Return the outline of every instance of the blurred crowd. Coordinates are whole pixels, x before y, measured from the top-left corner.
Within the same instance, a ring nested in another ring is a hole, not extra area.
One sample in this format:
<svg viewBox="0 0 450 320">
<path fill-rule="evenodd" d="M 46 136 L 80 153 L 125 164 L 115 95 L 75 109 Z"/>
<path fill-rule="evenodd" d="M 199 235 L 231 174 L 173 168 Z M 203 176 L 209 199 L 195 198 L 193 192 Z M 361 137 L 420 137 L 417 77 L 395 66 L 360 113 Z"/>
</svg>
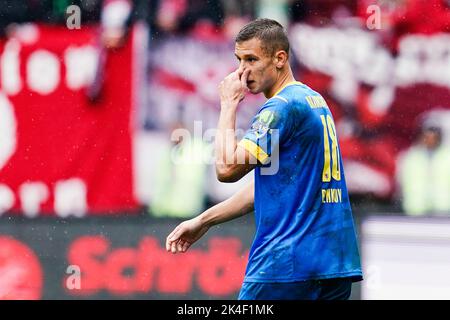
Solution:
<svg viewBox="0 0 450 320">
<path fill-rule="evenodd" d="M 151 27 L 152 35 L 156 37 L 169 34 L 199 32 L 223 32 L 232 36 L 242 23 L 256 17 L 272 17 L 286 26 L 291 23 L 304 22 L 314 25 L 321 25 L 356 18 L 364 23 L 374 11 L 370 6 L 375 4 L 381 10 L 382 30 L 386 35 L 401 35 L 407 33 L 420 33 L 429 34 L 450 29 L 449 0 L 347 0 L 248 0 L 244 1 L 234 0 L 38 0 L 1 0 L 0 5 L 0 27 L 3 34 L 14 24 L 30 22 L 41 22 L 55 24 L 66 24 L 67 8 L 71 5 L 77 5 L 81 10 L 84 24 L 97 23 L 106 18 L 110 24 L 114 20 L 122 20 L 115 23 L 125 25 L 140 19 L 145 20 Z"/>
<path fill-rule="evenodd" d="M 71 5 L 80 6 L 83 25 L 94 24 L 101 26 L 105 48 L 117 48 L 128 35 L 129 28 L 136 22 L 143 22 L 149 29 L 150 50 L 158 46 L 159 42 L 172 38 L 189 37 L 203 41 L 230 42 L 244 23 L 258 17 L 269 17 L 277 20 L 287 27 L 300 23 L 318 27 L 331 25 L 341 27 L 349 26 L 373 29 L 377 32 L 384 46 L 396 56 L 400 39 L 408 33 L 428 35 L 443 32 L 450 32 L 450 0 L 244 0 L 44 0 L 0 0 L 0 36 L 7 37 L 14 33 L 17 25 L 30 22 L 65 25 L 67 20 L 67 7 Z M 395 176 L 398 183 L 394 196 L 386 197 L 394 209 L 396 199 L 400 199 L 402 209 L 409 214 L 419 215 L 434 212 L 450 212 L 450 156 L 443 138 L 443 127 L 426 124 L 414 124 L 420 133 L 415 141 L 413 131 L 400 151 L 404 151 L 398 157 L 385 148 L 381 153 L 377 148 L 384 145 L 375 143 L 364 154 L 376 154 L 373 160 Z M 185 165 L 169 164 L 170 155 L 190 159 L 210 150 L 200 140 L 186 147 L 181 139 L 172 143 L 176 153 L 161 149 L 160 156 L 154 163 L 158 169 L 154 181 L 154 193 L 150 211 L 157 216 L 188 216 L 199 212 L 212 202 L 221 201 L 229 192 L 207 198 L 204 189 L 215 190 L 206 181 L 208 167 L 204 165 Z M 292 61 L 298 68 L 298 78 L 324 94 L 337 119 L 349 120 L 355 111 L 343 102 L 338 106 L 339 99 L 328 88 L 329 78 L 301 67 L 302 61 Z M 373 117 L 368 119 L 369 126 L 355 131 L 358 138 L 343 139 L 344 156 L 362 157 L 364 153 L 359 151 L 358 146 L 375 140 L 373 131 L 369 130 Z M 177 115 L 164 129 L 171 129 L 190 126 Z M 364 105 L 368 88 L 363 85 L 358 92 L 357 103 Z M 143 119 L 144 126 L 153 130 L 162 128 Z M 373 15 L 379 9 L 382 14 L 378 17 Z M 148 113 L 142 112 L 143 117 L 148 117 Z M 344 129 L 347 122 L 342 121 Z"/>
</svg>

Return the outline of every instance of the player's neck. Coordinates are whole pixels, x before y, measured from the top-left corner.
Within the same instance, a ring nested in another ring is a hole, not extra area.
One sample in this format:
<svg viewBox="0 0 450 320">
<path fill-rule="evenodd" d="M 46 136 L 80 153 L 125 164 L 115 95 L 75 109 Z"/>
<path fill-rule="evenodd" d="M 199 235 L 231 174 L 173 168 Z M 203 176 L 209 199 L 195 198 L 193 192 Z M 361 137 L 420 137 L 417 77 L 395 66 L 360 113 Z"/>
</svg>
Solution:
<svg viewBox="0 0 450 320">
<path fill-rule="evenodd" d="M 274 85 L 275 86 L 272 86 L 268 92 L 264 92 L 265 98 L 269 99 L 272 97 L 283 88 L 288 84 L 295 81 L 295 79 L 290 68 L 289 68 L 283 73 L 282 73 Z"/>
</svg>

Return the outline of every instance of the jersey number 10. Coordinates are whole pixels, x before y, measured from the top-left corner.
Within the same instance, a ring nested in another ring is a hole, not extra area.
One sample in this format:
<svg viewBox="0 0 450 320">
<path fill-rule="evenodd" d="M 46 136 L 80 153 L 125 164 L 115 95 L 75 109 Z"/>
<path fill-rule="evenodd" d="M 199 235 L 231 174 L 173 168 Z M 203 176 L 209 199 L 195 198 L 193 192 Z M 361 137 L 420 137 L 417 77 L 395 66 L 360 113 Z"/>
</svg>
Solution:
<svg viewBox="0 0 450 320">
<path fill-rule="evenodd" d="M 338 181 L 342 180 L 341 179 L 340 166 L 340 162 L 338 146 L 338 142 L 337 138 L 335 125 L 333 120 L 330 115 L 320 115 L 321 120 L 324 128 L 324 165 L 322 177 L 322 182 L 330 182 L 332 178 Z M 330 138 L 332 142 L 331 145 L 331 152 L 330 149 Z"/>
</svg>

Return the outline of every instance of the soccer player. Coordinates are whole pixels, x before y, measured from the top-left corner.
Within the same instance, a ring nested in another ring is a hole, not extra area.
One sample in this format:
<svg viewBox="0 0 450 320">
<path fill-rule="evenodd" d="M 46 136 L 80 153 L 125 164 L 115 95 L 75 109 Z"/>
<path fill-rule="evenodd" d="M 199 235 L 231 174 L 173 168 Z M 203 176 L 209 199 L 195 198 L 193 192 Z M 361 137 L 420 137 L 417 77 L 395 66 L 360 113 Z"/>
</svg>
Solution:
<svg viewBox="0 0 450 320">
<path fill-rule="evenodd" d="M 244 280 L 239 296 L 243 300 L 265 299 L 269 300 L 286 299 L 349 299 L 353 282 L 363 280 L 356 234 L 344 174 L 336 131 L 332 116 L 324 99 L 305 84 L 295 81 L 289 62 L 289 41 L 283 28 L 278 22 L 268 19 L 258 19 L 249 23 L 240 30 L 235 42 L 235 54 L 239 62 L 239 68 L 224 79 L 219 86 L 221 107 L 215 144 L 217 177 L 221 182 L 235 182 L 255 168 L 254 180 L 230 198 L 212 207 L 193 219 L 182 222 L 166 238 L 166 249 L 173 253 L 184 252 L 214 225 L 233 219 L 251 212 L 255 212 L 256 232 L 250 252 Z M 240 142 L 236 142 L 235 133 L 236 108 L 248 90 L 253 94 L 263 93 L 267 100 L 253 119 L 253 123 Z"/>
</svg>

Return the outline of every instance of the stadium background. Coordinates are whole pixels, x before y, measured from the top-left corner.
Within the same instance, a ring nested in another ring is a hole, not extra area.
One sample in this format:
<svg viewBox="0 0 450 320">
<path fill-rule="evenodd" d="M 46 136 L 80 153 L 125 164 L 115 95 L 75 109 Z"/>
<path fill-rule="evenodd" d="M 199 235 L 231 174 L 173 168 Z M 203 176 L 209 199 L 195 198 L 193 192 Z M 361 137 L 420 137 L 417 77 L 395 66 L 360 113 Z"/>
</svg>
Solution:
<svg viewBox="0 0 450 320">
<path fill-rule="evenodd" d="M 450 299 L 450 168 L 450 157 L 447 152 L 450 130 L 450 3 L 442 0 L 369 1 L 286 0 L 270 1 L 203 1 L 197 0 L 23 1 L 0 1 L 0 299 L 234 299 L 240 287 L 253 231 L 252 215 L 212 229 L 188 254 L 172 256 L 164 251 L 165 236 L 179 222 L 228 197 L 244 183 L 223 184 L 216 181 L 211 161 L 211 144 L 219 110 L 216 84 L 237 66 L 233 53 L 233 37 L 244 23 L 256 17 L 273 17 L 288 27 L 295 77 L 323 94 L 334 115 L 361 245 L 365 282 L 355 285 L 352 299 Z M 417 146 L 422 128 L 440 128 L 443 137 L 436 162 L 404 164 L 403 159 L 412 146 Z M 245 129 L 264 98 L 249 96 L 239 108 L 237 127 Z M 192 134 L 179 140 L 176 129 Z M 80 9 L 79 27 L 76 18 L 76 8 Z M 422 197 L 427 206 L 415 201 Z M 422 186 L 411 191 L 411 184 Z"/>
</svg>

